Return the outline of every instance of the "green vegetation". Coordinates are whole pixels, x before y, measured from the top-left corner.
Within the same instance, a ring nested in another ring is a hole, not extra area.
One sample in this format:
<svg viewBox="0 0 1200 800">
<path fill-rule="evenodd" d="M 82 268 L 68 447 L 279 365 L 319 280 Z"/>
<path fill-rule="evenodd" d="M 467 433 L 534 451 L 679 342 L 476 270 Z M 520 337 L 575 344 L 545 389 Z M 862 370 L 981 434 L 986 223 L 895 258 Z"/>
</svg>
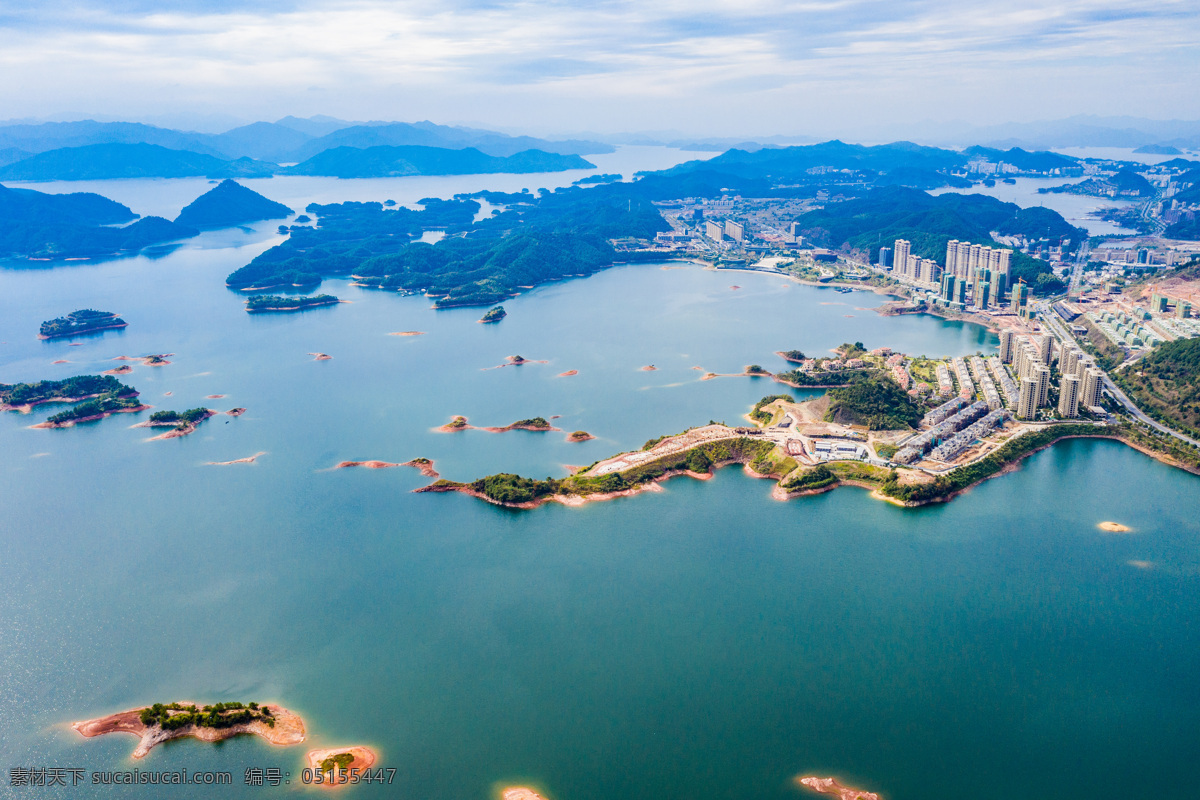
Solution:
<svg viewBox="0 0 1200 800">
<path fill-rule="evenodd" d="M 119 396 L 112 393 L 108 393 L 94 399 L 83 402 L 69 409 L 50 416 L 46 421 L 55 424 L 62 424 L 67 422 L 105 415 L 127 409 L 136 408 L 141 405 L 139 400 L 131 396 Z"/>
<path fill-rule="evenodd" d="M 1200 338 L 1174 340 L 1163 344 L 1126 369 L 1112 373 L 1117 383 L 1145 413 L 1163 424 L 1193 436 L 1200 436 Z"/>
<path fill-rule="evenodd" d="M 878 456 L 885 459 L 891 459 L 899 449 L 897 446 L 889 444 L 878 444 L 873 448 Z"/>
<path fill-rule="evenodd" d="M 844 343 L 837 348 L 837 352 L 843 357 L 847 359 L 854 358 L 860 358 L 868 352 L 862 342 L 856 342 L 854 343 Z"/>
<path fill-rule="evenodd" d="M 783 394 L 777 394 L 765 397 L 756 403 L 749 415 L 750 418 L 760 423 L 765 425 L 771 422 L 773 415 L 763 410 L 765 406 L 780 400 L 793 403 L 797 401 L 789 395 Z"/>
<path fill-rule="evenodd" d="M 211 416 L 213 412 L 207 408 L 200 407 L 178 412 L 165 410 L 152 413 L 148 421 L 155 424 L 175 424 L 176 428 L 180 430 L 195 425 Z"/>
<path fill-rule="evenodd" d="M 507 313 L 502 305 L 499 305 L 486 312 L 480 320 L 480 322 L 487 323 L 491 323 L 498 322 L 507 316 Z"/>
<path fill-rule="evenodd" d="M 529 502 L 558 493 L 563 482 L 549 477 L 543 481 L 525 478 L 512 473 L 501 473 L 486 477 L 468 484 L 471 489 L 482 493 L 489 498 L 497 502 L 509 504 L 516 504 Z"/>
<path fill-rule="evenodd" d="M 539 416 L 534 418 L 519 420 L 513 423 L 511 427 L 523 427 L 547 429 L 552 427 L 548 421 L 544 418 Z"/>
<path fill-rule="evenodd" d="M 846 385 L 871 378 L 874 373 L 870 370 L 864 369 L 844 370 L 831 372 L 823 371 L 808 372 L 798 369 L 776 374 L 775 378 L 800 388 L 809 388 Z"/>
<path fill-rule="evenodd" d="M 877 256 L 878 244 L 901 238 L 911 241 L 913 255 L 944 261 L 947 242 L 952 239 L 999 246 L 991 237 L 992 230 L 1004 236 L 1018 235 L 1055 245 L 1068 238 L 1074 247 L 1087 238 L 1085 232 L 1072 226 L 1058 213 L 1042 207 L 1024 209 L 989 196 L 976 194 L 943 194 L 936 197 L 915 189 L 896 186 L 873 190 L 865 196 L 801 215 L 797 220 L 803 231 L 815 244 L 835 248 L 845 246 Z M 1065 288 L 1053 274 L 1049 263 L 1014 252 L 1011 258 L 1010 280 L 1024 279 L 1040 296 L 1059 293 Z"/>
<path fill-rule="evenodd" d="M 325 294 L 294 297 L 290 296 L 262 295 L 248 298 L 246 302 L 248 312 L 288 311 L 335 304 L 340 301 L 336 296 Z"/>
<path fill-rule="evenodd" d="M 923 415 L 921 408 L 894 381 L 884 377 L 875 377 L 855 382 L 844 388 L 836 388 L 828 391 L 832 403 L 824 419 L 845 424 L 865 425 L 872 430 L 891 430 L 913 428 L 918 425 Z"/>
<path fill-rule="evenodd" d="M 814 468 L 792 476 L 782 483 L 782 488 L 790 492 L 803 491 L 811 491 L 824 488 L 838 482 L 837 476 L 825 465 L 819 465 Z"/>
<path fill-rule="evenodd" d="M 744 371 L 748 374 L 752 375 L 771 376 L 770 372 L 760 365 L 756 364 L 752 364 L 746 366 Z"/>
<path fill-rule="evenodd" d="M 81 309 L 73 312 L 64 317 L 43 322 L 40 327 L 39 334 L 42 338 L 54 338 L 74 335 L 102 330 L 126 327 L 127 323 L 116 314 L 89 309 Z"/>
<path fill-rule="evenodd" d="M 314 285 L 325 276 L 357 275 L 361 283 L 381 289 L 433 296 L 438 307 L 495 304 L 527 286 L 595 272 L 611 265 L 618 256 L 608 239 L 624 237 L 650 238 L 669 227 L 650 201 L 624 195 L 612 198 L 602 195 L 617 183 L 585 190 L 576 187 L 537 197 L 522 195 L 528 201 L 489 218 L 474 221 L 481 205 L 465 196 L 450 200 L 422 199 L 422 211 L 403 208 L 386 209 L 379 203 L 312 204 L 306 210 L 320 215 L 320 227 L 292 227 L 290 237 L 229 276 L 227 282 L 232 288 L 267 287 L 289 284 Z M 426 229 L 445 229 L 447 236 L 435 244 L 414 242 Z"/>
<path fill-rule="evenodd" d="M 115 226 L 137 219 L 137 215 L 124 205 L 92 193 L 48 194 L 26 189 L 15 190 L 0 186 L 0 258 L 9 257 L 52 259 L 96 257 L 139 250 L 150 245 L 196 236 L 198 231 L 158 217 L 146 217 L 124 227 Z"/>
<path fill-rule="evenodd" d="M 180 224 L 200 228 L 228 227 L 257 221 L 284 218 L 292 214 L 291 209 L 235 182 L 227 179 L 183 208 L 175 221 Z"/>
<path fill-rule="evenodd" d="M 0 403 L 16 406 L 54 401 L 63 402 L 71 402 L 70 398 L 81 398 L 97 395 L 129 396 L 137 394 L 136 390 L 122 383 L 113 376 L 98 375 L 94 376 L 83 375 L 61 380 L 42 381 L 32 384 L 0 385 Z"/>
<path fill-rule="evenodd" d="M 1084 350 L 1094 357 L 1098 366 L 1111 374 L 1125 359 L 1126 354 L 1122 348 L 1113 342 L 1090 320 L 1085 317 L 1080 317 L 1075 324 L 1082 324 L 1087 330 L 1087 335 L 1078 341 Z"/>
<path fill-rule="evenodd" d="M 786 360 L 794 362 L 801 362 L 807 358 L 802 351 L 793 349 L 793 350 L 782 351 L 782 357 Z"/>
<path fill-rule="evenodd" d="M 354 762 L 354 754 L 347 752 L 331 755 L 320 762 L 320 770 L 323 772 L 340 772 L 348 769 L 350 764 Z"/>
<path fill-rule="evenodd" d="M 457 429 L 465 428 L 468 424 L 466 418 L 461 416 L 456 416 L 452 421 L 445 426 L 446 428 Z"/>
<path fill-rule="evenodd" d="M 144 725 L 151 726 L 157 725 L 166 730 L 175 730 L 191 725 L 202 727 L 220 729 L 255 721 L 261 721 L 273 728 L 275 724 L 274 714 L 268 706 L 255 703 L 228 702 L 200 707 L 175 703 L 166 704 L 156 703 L 140 711 L 140 720 Z"/>
</svg>

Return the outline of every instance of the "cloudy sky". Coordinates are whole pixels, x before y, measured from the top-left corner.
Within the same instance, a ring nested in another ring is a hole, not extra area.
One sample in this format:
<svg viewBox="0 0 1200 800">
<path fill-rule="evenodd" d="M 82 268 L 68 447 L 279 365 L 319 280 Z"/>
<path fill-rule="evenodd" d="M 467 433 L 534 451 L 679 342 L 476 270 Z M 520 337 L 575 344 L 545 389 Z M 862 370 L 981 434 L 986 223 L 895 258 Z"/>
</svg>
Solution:
<svg viewBox="0 0 1200 800">
<path fill-rule="evenodd" d="M 1127 114 L 1160 119 L 1200 119 L 1200 4 L 1194 0 L 735 0 L 666 0 L 563 2 L 540 0 L 204 0 L 115 0 L 111 2 L 0 0 L 0 118 L 37 117 L 74 112 L 135 118 L 182 112 L 230 114 L 248 120 L 323 113 L 345 118 L 474 122 L 538 132 L 682 130 L 702 135 L 817 133 L 910 120 L 957 120 L 980 124 L 1064 117 L 1076 113 Z"/>
</svg>

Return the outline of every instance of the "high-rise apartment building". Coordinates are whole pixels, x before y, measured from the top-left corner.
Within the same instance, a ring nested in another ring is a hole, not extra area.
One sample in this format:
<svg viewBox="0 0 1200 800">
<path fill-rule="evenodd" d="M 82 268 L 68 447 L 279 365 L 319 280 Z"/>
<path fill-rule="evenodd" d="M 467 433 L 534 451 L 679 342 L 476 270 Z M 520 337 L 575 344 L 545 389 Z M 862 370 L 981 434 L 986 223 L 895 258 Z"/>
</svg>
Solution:
<svg viewBox="0 0 1200 800">
<path fill-rule="evenodd" d="M 724 229 L 721 223 L 713 220 L 706 220 L 705 227 L 707 237 L 716 241 L 722 241 L 724 238 Z"/>
<path fill-rule="evenodd" d="M 1000 332 L 999 354 L 1000 358 L 1003 363 L 1012 363 L 1014 352 L 1014 335 L 1012 330 L 1006 329 Z"/>
<path fill-rule="evenodd" d="M 1065 418 L 1078 417 L 1078 405 L 1080 390 L 1080 379 L 1073 374 L 1064 374 L 1060 386 L 1060 394 L 1058 406 L 1059 416 Z"/>
<path fill-rule="evenodd" d="M 1037 406 L 1036 402 L 1038 390 L 1037 380 L 1033 378 L 1022 378 L 1020 381 L 1020 387 L 1017 408 L 1017 416 L 1022 419 L 1030 420 L 1034 418 Z"/>
<path fill-rule="evenodd" d="M 952 240 L 947 244 L 946 271 L 973 284 L 976 273 L 983 269 L 989 269 L 996 275 L 1004 275 L 1006 279 L 1009 273 L 1011 253 L 1008 249 L 990 247 Z"/>
<path fill-rule="evenodd" d="M 1104 372 L 1095 366 L 1086 369 L 1082 382 L 1079 404 L 1089 408 L 1100 405 L 1104 379 Z"/>
<path fill-rule="evenodd" d="M 724 231 L 725 235 L 738 242 L 744 242 L 745 236 L 744 226 L 740 223 L 733 220 L 726 220 L 724 224 Z"/>
<path fill-rule="evenodd" d="M 892 259 L 894 272 L 906 270 L 911 249 L 911 244 L 908 240 L 898 239 L 894 243 Z"/>
<path fill-rule="evenodd" d="M 1021 316 L 1025 316 L 1027 309 L 1029 295 L 1027 286 L 1023 283 L 1017 283 L 1012 286 L 1011 292 L 1010 309 L 1012 313 Z"/>
<path fill-rule="evenodd" d="M 1036 364 L 1032 370 L 1032 377 L 1036 379 L 1038 392 L 1037 397 L 1037 407 L 1042 407 L 1048 405 L 1050 381 L 1050 368 L 1044 364 Z"/>
<path fill-rule="evenodd" d="M 893 265 L 892 254 L 892 248 L 886 247 L 880 247 L 879 254 L 878 265 L 882 268 L 888 268 Z"/>
<path fill-rule="evenodd" d="M 1044 334 L 1034 339 L 1038 350 L 1040 359 L 1043 364 L 1050 365 L 1052 358 L 1053 337 L 1048 334 Z"/>
</svg>

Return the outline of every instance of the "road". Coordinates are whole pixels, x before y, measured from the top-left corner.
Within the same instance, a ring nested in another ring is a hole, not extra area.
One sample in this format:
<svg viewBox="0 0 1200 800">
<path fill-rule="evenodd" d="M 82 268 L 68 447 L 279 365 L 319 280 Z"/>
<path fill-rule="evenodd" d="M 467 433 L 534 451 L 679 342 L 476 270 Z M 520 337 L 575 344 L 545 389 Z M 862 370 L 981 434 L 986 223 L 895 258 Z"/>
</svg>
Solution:
<svg viewBox="0 0 1200 800">
<path fill-rule="evenodd" d="M 1106 371 L 1104 381 L 1104 388 L 1110 395 L 1119 402 L 1134 419 L 1158 431 L 1171 436 L 1191 445 L 1200 447 L 1200 442 L 1174 430 L 1160 423 L 1146 415 L 1112 380 Z M 1054 333 L 1060 341 L 1074 341 L 1062 322 L 1048 306 L 1042 313 L 1042 320 Z"/>
<path fill-rule="evenodd" d="M 1079 249 L 1072 270 L 1069 282 L 1068 293 L 1068 298 L 1079 297 L 1079 287 L 1082 277 L 1083 269 L 1088 262 L 1088 255 L 1090 251 L 1090 246 L 1087 240 L 1084 240 Z"/>
</svg>

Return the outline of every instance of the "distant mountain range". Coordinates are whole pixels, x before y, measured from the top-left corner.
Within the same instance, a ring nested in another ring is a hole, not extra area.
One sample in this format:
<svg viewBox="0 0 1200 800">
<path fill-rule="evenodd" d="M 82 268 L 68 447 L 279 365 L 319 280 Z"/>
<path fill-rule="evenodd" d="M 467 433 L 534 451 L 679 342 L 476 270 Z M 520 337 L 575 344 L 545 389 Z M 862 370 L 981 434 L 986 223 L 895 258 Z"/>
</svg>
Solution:
<svg viewBox="0 0 1200 800">
<path fill-rule="evenodd" d="M 0 168 L 0 181 L 92 180 L 153 177 L 170 178 L 202 176 L 212 178 L 245 177 L 269 177 L 279 170 L 276 165 L 243 157 L 232 161 L 202 153 L 172 149 L 157 144 L 135 143 L 114 143 L 61 148 L 40 153 Z"/>
<path fill-rule="evenodd" d="M 475 148 L 451 149 L 422 146 L 376 146 L 363 149 L 343 146 L 324 150 L 296 166 L 284 169 L 287 174 L 332 176 L 342 178 L 393 177 L 397 176 L 508 173 L 518 174 L 595 168 L 592 164 L 578 155 L 564 155 L 535 150 L 522 151 L 506 157 L 489 156 Z"/>
<path fill-rule="evenodd" d="M 0 163 L 14 161 L 4 153 L 11 150 L 34 154 L 62 148 L 106 144 L 147 144 L 212 156 L 229 161 L 245 158 L 282 163 L 303 161 L 329 148 L 343 146 L 363 148 L 385 145 L 392 146 L 416 145 L 454 149 L 473 147 L 488 155 L 503 157 L 530 150 L 569 155 L 581 155 L 612 152 L 614 148 L 609 144 L 579 140 L 555 141 L 470 128 L 439 125 L 428 121 L 413 123 L 391 122 L 350 122 L 327 117 L 304 118 L 286 117 L 276 122 L 257 122 L 216 134 L 174 130 L 141 123 L 82 121 L 0 125 Z"/>
</svg>

